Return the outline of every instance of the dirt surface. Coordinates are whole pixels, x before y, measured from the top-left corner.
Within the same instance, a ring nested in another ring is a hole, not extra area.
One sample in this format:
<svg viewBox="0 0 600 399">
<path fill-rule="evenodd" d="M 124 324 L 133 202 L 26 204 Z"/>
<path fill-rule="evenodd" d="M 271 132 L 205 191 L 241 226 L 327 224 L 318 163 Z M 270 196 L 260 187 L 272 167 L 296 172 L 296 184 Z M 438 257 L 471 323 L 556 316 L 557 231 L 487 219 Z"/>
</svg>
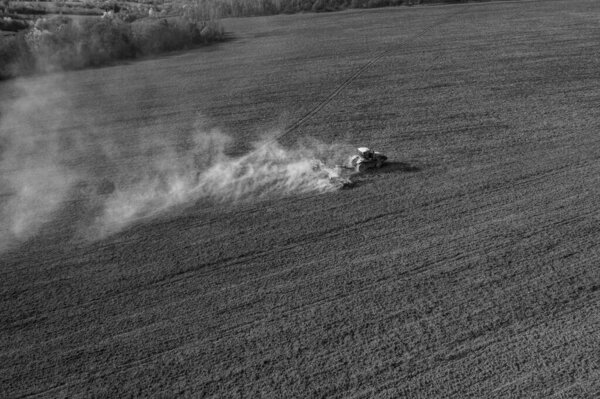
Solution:
<svg viewBox="0 0 600 399">
<path fill-rule="evenodd" d="M 203 199 L 139 220 L 104 238 L 90 242 L 75 233 L 87 219 L 77 200 L 67 200 L 37 232 L 0 253 L 0 397 L 125 397 L 129 396 L 260 397 L 595 397 L 600 394 L 600 271 L 600 215 L 597 209 L 600 190 L 600 79 L 600 2 L 588 0 L 566 0 L 402 8 L 233 20 L 224 22 L 237 39 L 211 48 L 118 66 L 1 84 L 1 101 L 8 105 L 28 91 L 59 87 L 62 95 L 51 99 L 69 112 L 47 112 L 47 126 L 97 142 L 111 141 L 126 149 L 113 167 L 134 166 L 138 157 L 152 157 L 137 146 L 148 135 L 161 134 L 176 141 L 199 123 L 220 129 L 234 138 L 233 157 L 249 152 L 250 143 L 269 131 L 281 131 L 318 107 L 306 122 L 279 140 L 287 146 L 306 136 L 350 147 L 367 145 L 384 152 L 392 163 L 379 171 L 362 175 L 353 189 L 217 203 Z M 77 168 L 86 168 L 101 180 L 112 171 L 94 157 L 68 160 Z M 111 183 L 100 183 L 99 195 L 111 195 Z M 12 125 L 14 130 L 29 123 L 26 117 Z"/>
</svg>

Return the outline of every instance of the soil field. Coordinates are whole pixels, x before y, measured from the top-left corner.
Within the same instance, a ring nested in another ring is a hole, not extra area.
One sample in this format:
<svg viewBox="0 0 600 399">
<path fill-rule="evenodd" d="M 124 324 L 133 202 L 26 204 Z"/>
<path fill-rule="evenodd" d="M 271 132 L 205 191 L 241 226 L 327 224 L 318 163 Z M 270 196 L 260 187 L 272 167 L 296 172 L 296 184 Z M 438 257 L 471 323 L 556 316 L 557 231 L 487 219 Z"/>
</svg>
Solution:
<svg viewBox="0 0 600 399">
<path fill-rule="evenodd" d="M 0 100 L 6 109 L 16 103 L 21 112 L 3 114 L 6 129 L 50 130 L 64 139 L 72 135 L 98 146 L 106 142 L 121 150 L 107 165 L 93 148 L 61 161 L 61 168 L 88 171 L 107 187 L 96 191 L 111 194 L 110 175 L 126 168 L 138 172 L 153 153 L 141 145 L 147 137 L 185 143 L 192 128 L 219 129 L 235 139 L 229 156 L 241 156 L 266 132 L 283 131 L 307 114 L 303 124 L 279 139 L 288 148 L 308 137 L 353 148 L 364 144 L 388 154 L 390 165 L 359 177 L 351 190 L 274 195 L 218 203 L 205 199 L 164 209 L 93 241 L 82 239 L 76 232 L 91 219 L 75 193 L 61 203 L 38 230 L 0 253 L 0 397 L 425 397 L 548 398 L 600 396 L 600 90 L 600 3 L 594 0 L 571 0 L 412 7 L 227 20 L 223 23 L 237 38 L 210 48 L 117 66 L 1 83 Z M 15 193 L 6 191 L 1 200 L 5 205 Z M 34 147 L 33 160 L 47 155 Z M 2 141 L 4 160 L 11 145 Z M 3 163 L 3 177 L 12 173 Z"/>
</svg>

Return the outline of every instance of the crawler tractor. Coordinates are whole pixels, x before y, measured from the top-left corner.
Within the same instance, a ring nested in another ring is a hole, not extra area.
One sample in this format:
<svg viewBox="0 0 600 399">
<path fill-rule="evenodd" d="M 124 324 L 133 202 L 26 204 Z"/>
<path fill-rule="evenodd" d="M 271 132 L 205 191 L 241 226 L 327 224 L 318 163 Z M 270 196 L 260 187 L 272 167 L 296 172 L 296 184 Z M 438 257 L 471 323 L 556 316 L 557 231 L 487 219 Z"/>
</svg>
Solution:
<svg viewBox="0 0 600 399">
<path fill-rule="evenodd" d="M 380 168 L 388 158 L 384 155 L 376 151 L 374 151 L 366 147 L 359 147 L 358 150 L 358 154 L 353 156 L 350 160 L 350 166 L 354 168 L 358 172 L 363 172 L 369 169 L 376 168 Z"/>
</svg>

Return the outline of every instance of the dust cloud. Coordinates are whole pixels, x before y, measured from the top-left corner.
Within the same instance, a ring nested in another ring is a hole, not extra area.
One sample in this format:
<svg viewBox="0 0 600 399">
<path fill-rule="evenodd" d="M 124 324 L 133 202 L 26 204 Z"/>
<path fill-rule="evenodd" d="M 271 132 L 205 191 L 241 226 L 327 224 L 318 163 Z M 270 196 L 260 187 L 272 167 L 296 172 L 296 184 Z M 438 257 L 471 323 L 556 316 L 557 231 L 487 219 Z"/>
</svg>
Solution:
<svg viewBox="0 0 600 399">
<path fill-rule="evenodd" d="M 78 180 L 77 171 L 66 167 L 62 161 L 62 147 L 59 126 L 65 115 L 59 114 L 65 110 L 66 100 L 63 93 L 55 88 L 52 82 L 48 81 L 37 89 L 37 93 L 31 93 L 28 87 L 17 87 L 16 98 L 7 105 L 2 104 L 0 112 L 0 251 L 7 247 L 13 241 L 21 241 L 31 237 L 45 223 L 49 221 L 52 214 L 65 200 L 70 188 Z M 59 102 L 63 107 L 54 107 Z"/>
<path fill-rule="evenodd" d="M 18 80 L 12 97 L 0 104 L 0 253 L 36 235 L 43 226 L 61 217 L 61 224 L 69 223 L 74 226 L 72 235 L 93 240 L 115 233 L 138 221 L 158 216 L 176 207 L 190 206 L 202 199 L 217 203 L 232 203 L 305 193 L 321 193 L 338 189 L 344 180 L 336 163 L 343 163 L 349 149 L 345 146 L 324 144 L 316 140 L 306 140 L 292 148 L 284 148 L 273 139 L 259 141 L 250 152 L 242 156 L 227 156 L 227 149 L 235 142 L 231 137 L 217 129 L 204 127 L 201 121 L 184 134 L 183 145 L 181 135 L 153 130 L 139 132 L 127 141 L 122 134 L 106 133 L 99 125 L 103 115 L 86 112 L 74 115 L 70 96 L 61 89 L 60 78 L 51 77 L 29 81 Z"/>
</svg>

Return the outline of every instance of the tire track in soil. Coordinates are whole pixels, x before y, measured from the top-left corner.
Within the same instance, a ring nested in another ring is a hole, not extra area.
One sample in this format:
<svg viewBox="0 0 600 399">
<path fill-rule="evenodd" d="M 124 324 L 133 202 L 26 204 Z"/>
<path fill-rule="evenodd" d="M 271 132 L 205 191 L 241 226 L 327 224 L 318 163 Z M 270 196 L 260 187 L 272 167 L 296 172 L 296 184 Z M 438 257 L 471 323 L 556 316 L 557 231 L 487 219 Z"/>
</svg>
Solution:
<svg viewBox="0 0 600 399">
<path fill-rule="evenodd" d="M 459 14 L 460 10 L 454 14 L 448 15 L 441 18 L 437 21 L 424 29 L 416 35 L 399 44 L 392 45 L 388 48 L 383 50 L 376 54 L 365 64 L 340 84 L 332 93 L 299 119 L 288 127 L 279 135 L 265 143 L 264 145 L 272 143 L 284 137 L 297 129 L 308 120 L 328 104 L 336 97 L 348 86 L 373 65 L 386 56 L 406 45 L 409 41 L 424 37 L 428 33 L 436 27 L 439 27 Z M 435 63 L 442 55 L 437 55 L 433 60 L 430 66 L 422 72 L 424 73 L 432 69 Z"/>
</svg>

